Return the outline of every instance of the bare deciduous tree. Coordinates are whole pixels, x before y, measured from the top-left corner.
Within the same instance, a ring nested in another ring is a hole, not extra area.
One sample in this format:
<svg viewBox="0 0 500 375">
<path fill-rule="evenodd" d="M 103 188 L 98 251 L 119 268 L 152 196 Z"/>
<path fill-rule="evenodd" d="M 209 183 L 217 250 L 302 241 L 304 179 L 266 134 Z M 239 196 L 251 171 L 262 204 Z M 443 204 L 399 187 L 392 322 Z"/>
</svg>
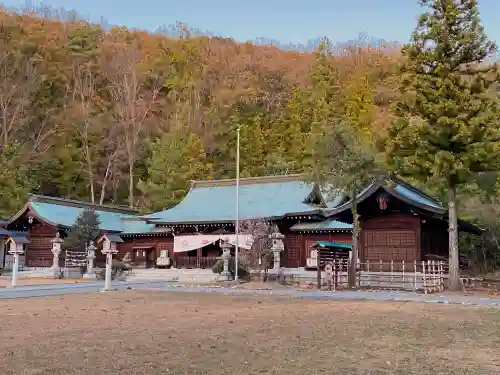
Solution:
<svg viewBox="0 0 500 375">
<path fill-rule="evenodd" d="M 113 112 L 117 125 L 120 127 L 127 158 L 128 166 L 129 206 L 134 208 L 134 169 L 140 148 L 145 124 L 163 86 L 163 82 L 159 79 L 155 79 L 142 70 L 140 50 L 134 44 L 118 48 L 109 65 L 107 75 L 109 83 L 109 90 L 113 103 Z"/>
<path fill-rule="evenodd" d="M 71 86 L 72 104 L 68 109 L 75 108 L 78 114 L 74 126 L 79 136 L 82 147 L 82 152 L 84 167 L 89 182 L 91 203 L 95 203 L 94 159 L 95 153 L 94 142 L 92 138 L 93 129 L 92 128 L 92 123 L 94 116 L 95 109 L 94 104 L 97 96 L 96 89 L 95 76 L 89 65 L 81 65 L 79 64 L 74 66 Z"/>
<path fill-rule="evenodd" d="M 31 118 L 32 114 L 32 94 L 36 88 L 37 83 L 34 64 L 30 59 L 10 50 L 6 44 L 0 41 L 0 147 L 18 138 L 23 133 Z"/>
<path fill-rule="evenodd" d="M 261 219 L 256 219 L 252 220 L 245 220 L 240 223 L 240 233 L 250 235 L 253 237 L 253 243 L 251 249 L 241 251 L 241 262 L 249 269 L 258 269 L 260 273 L 264 271 L 264 281 L 267 281 L 267 274 L 272 262 L 273 256 L 271 249 L 272 241 L 269 236 L 273 233 L 273 226 L 268 221 Z"/>
</svg>

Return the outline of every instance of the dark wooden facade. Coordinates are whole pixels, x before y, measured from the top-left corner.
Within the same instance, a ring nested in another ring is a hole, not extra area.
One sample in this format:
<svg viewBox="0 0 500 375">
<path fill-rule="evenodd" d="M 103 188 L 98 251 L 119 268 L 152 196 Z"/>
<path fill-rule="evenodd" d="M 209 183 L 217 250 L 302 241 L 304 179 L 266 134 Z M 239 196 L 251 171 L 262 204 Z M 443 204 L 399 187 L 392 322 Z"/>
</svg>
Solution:
<svg viewBox="0 0 500 375">
<path fill-rule="evenodd" d="M 427 255 L 448 255 L 448 234 L 446 216 L 446 210 L 435 200 L 401 182 L 396 182 L 410 193 L 401 196 L 390 184 L 374 184 L 361 195 L 358 201 L 358 210 L 361 228 L 359 256 L 361 261 L 377 262 L 381 261 L 410 262 L 424 260 Z M 129 252 L 135 263 L 147 267 L 153 267 L 156 259 L 165 251 L 177 266 L 210 268 L 222 251 L 215 245 L 184 253 L 174 253 L 174 238 L 171 232 L 160 232 L 162 226 L 170 228 L 176 235 L 201 233 L 210 234 L 225 232 L 234 234 L 234 224 L 215 222 L 200 224 L 181 223 L 158 225 L 154 231 L 149 233 L 121 233 L 123 243 L 117 244 L 119 252 L 118 258 L 122 258 Z M 284 238 L 285 251 L 282 255 L 282 265 L 289 268 L 304 267 L 311 251 L 311 246 L 317 241 L 328 241 L 342 243 L 352 243 L 352 236 L 349 230 L 313 230 L 295 231 L 291 229 L 294 224 L 308 222 L 318 222 L 334 219 L 344 223 L 352 223 L 352 215 L 349 203 L 344 203 L 330 210 L 323 209 L 299 214 L 295 216 L 288 215 L 274 220 Z M 64 238 L 64 230 L 51 223 L 40 221 L 34 213 L 27 212 L 8 225 L 11 229 L 28 231 L 29 244 L 26 254 L 26 267 L 50 267 L 52 263 L 51 242 L 58 230 Z M 459 229 L 477 233 L 481 231 L 464 222 L 459 222 Z M 98 252 L 96 262 L 98 266 L 104 263 L 104 257 Z"/>
<path fill-rule="evenodd" d="M 403 213 L 399 212 L 393 213 L 385 212 L 379 216 L 361 219 L 360 252 L 360 258 L 362 262 L 368 261 L 372 262 L 385 261 L 406 262 L 421 261 L 426 254 L 445 255 L 448 250 L 448 236 L 446 223 L 431 219 L 427 221 L 414 214 Z M 156 259 L 164 249 L 175 264 L 184 266 L 210 268 L 209 261 L 215 262 L 216 257 L 220 255 L 220 250 L 215 247 L 207 251 L 200 249 L 186 253 L 174 253 L 174 238 L 171 234 L 163 233 L 153 233 L 149 234 L 128 234 L 122 235 L 123 243 L 117 244 L 119 252 L 117 256 L 121 260 L 128 252 L 133 256 L 134 263 L 142 264 L 146 267 L 153 267 Z M 282 256 L 282 266 L 290 268 L 304 267 L 306 260 L 310 255 L 311 247 L 316 241 L 328 241 L 340 243 L 352 243 L 352 234 L 347 231 L 339 231 L 293 232 L 283 228 L 285 250 Z M 55 236 L 58 228 L 46 223 L 36 222 L 29 227 L 28 236 L 30 243 L 26 252 L 26 267 L 50 267 L 52 263 L 51 241 Z M 102 266 L 105 258 L 98 252 L 96 260 L 96 266 Z M 137 258 L 136 254 L 144 254 L 145 259 L 141 260 Z M 61 263 L 64 263 L 64 252 L 61 252 Z M 64 237 L 64 231 L 59 230 Z M 184 234 L 190 234 L 188 230 Z"/>
<path fill-rule="evenodd" d="M 284 232 L 285 237 L 284 242 L 285 246 L 285 250 L 282 256 L 282 266 L 290 268 L 295 268 L 304 267 L 306 264 L 306 260 L 310 255 L 312 245 L 318 241 L 328 241 L 347 244 L 352 242 L 352 237 L 351 233 L 345 232 L 315 233 L 308 233 Z"/>
</svg>

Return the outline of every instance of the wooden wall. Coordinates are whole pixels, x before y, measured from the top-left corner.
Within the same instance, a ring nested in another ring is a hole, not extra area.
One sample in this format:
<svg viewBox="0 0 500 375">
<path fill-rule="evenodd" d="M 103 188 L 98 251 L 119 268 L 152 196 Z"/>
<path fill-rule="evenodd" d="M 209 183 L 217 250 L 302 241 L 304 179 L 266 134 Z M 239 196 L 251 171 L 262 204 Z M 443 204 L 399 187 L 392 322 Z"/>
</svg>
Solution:
<svg viewBox="0 0 500 375">
<path fill-rule="evenodd" d="M 393 213 L 361 221 L 362 232 L 360 238 L 360 258 L 364 261 L 402 261 L 409 262 L 421 260 L 420 248 L 425 253 L 435 253 L 437 249 L 446 248 L 447 235 L 446 228 L 436 227 L 437 223 L 421 224 L 419 217 L 409 214 Z M 304 267 L 310 252 L 310 246 L 317 241 L 327 241 L 343 243 L 351 243 L 352 239 L 351 233 L 345 232 L 336 232 L 321 234 L 307 234 L 283 231 L 285 250 L 282 256 L 282 266 L 291 268 Z M 50 267 L 52 263 L 51 240 L 56 236 L 56 227 L 41 223 L 35 223 L 30 231 L 28 236 L 30 241 L 26 255 L 26 262 L 28 267 Z M 152 247 L 152 257 L 156 259 L 162 250 L 167 250 L 169 257 L 173 258 L 173 237 L 169 235 L 142 237 L 123 237 L 125 242 L 118 244 L 118 259 L 122 259 L 127 252 L 133 252 L 134 247 Z M 60 254 L 62 260 L 64 254 Z"/>
<path fill-rule="evenodd" d="M 361 245 L 360 259 L 363 263 L 368 260 L 371 262 L 385 261 L 406 262 L 420 261 L 420 246 L 421 238 L 419 217 L 409 214 L 397 213 L 377 217 L 366 220 L 362 220 Z"/>
<path fill-rule="evenodd" d="M 133 248 L 136 247 L 136 248 L 141 246 L 148 247 L 152 246 L 155 261 L 158 256 L 159 258 L 161 250 L 167 250 L 169 258 L 173 256 L 173 243 L 174 241 L 172 235 L 164 235 L 166 236 L 142 237 L 131 237 L 125 236 L 121 238 L 125 241 L 118 244 L 118 250 L 119 252 L 117 256 L 120 260 L 124 257 L 127 252 L 133 253 Z"/>
<path fill-rule="evenodd" d="M 352 243 L 352 237 L 351 233 L 341 232 L 336 232 L 321 234 L 306 234 L 290 232 L 285 234 L 284 244 L 285 248 L 284 254 L 282 256 L 282 266 L 292 268 L 304 267 L 306 264 L 306 260 L 309 256 L 311 251 L 310 247 L 317 241 L 326 241 L 342 243 Z"/>
<path fill-rule="evenodd" d="M 32 227 L 28 234 L 28 238 L 30 242 L 27 246 L 26 255 L 26 267 L 51 267 L 52 263 L 53 255 L 51 250 L 52 246 L 51 240 L 56 236 L 57 231 L 56 227 L 43 223 L 35 223 Z M 65 254 L 61 254 L 61 260 Z"/>
</svg>

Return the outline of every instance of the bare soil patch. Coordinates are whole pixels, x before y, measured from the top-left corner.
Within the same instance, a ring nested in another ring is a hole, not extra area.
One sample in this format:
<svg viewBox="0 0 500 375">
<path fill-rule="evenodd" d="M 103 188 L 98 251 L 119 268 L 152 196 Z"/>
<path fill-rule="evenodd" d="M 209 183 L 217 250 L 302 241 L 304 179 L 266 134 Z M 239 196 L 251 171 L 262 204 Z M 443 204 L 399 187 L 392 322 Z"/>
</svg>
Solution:
<svg viewBox="0 0 500 375">
<path fill-rule="evenodd" d="M 226 296 L 222 295 L 127 291 L 5 301 L 0 301 L 1 328 L 0 333 L 0 374 L 100 375 L 105 374 L 149 375 L 160 374 L 285 374 L 289 375 L 328 374 L 500 374 L 500 310 L 478 307 L 350 301 L 319 301 L 282 298 Z"/>
</svg>

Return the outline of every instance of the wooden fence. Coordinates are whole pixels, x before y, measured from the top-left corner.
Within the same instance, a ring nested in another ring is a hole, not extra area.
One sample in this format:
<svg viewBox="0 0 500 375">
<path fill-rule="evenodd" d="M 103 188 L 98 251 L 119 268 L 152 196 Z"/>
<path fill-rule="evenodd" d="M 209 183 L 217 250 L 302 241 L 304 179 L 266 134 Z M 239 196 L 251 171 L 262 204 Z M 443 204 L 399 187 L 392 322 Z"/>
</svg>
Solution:
<svg viewBox="0 0 500 375">
<path fill-rule="evenodd" d="M 192 256 L 194 257 L 182 256 L 174 255 L 172 264 L 173 268 L 179 268 L 194 269 L 192 268 L 210 269 L 218 261 L 219 257 L 217 256 L 200 257 Z"/>
<path fill-rule="evenodd" d="M 356 286 L 360 289 L 377 289 L 400 290 L 407 290 L 424 292 L 425 294 L 430 293 L 440 292 L 444 290 L 445 269 L 447 271 L 447 265 L 441 261 L 426 261 L 409 263 L 392 261 L 388 262 L 378 261 L 380 262 L 372 262 L 358 263 L 356 274 Z M 337 259 L 327 263 L 323 272 L 321 272 L 321 285 L 326 285 L 329 290 L 336 290 L 348 287 L 348 260 L 344 259 Z"/>
</svg>

